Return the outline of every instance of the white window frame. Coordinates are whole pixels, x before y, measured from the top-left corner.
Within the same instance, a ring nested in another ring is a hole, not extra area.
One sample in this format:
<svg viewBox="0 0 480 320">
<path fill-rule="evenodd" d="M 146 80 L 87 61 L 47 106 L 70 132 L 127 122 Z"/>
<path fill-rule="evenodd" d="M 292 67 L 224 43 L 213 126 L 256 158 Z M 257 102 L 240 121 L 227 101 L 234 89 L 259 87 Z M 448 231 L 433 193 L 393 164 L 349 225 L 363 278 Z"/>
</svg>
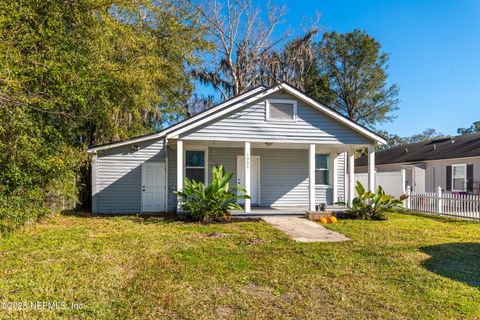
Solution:
<svg viewBox="0 0 480 320">
<path fill-rule="evenodd" d="M 467 190 L 466 184 L 467 178 L 467 164 L 453 164 L 452 167 L 452 175 L 451 180 L 452 188 L 452 192 L 466 192 Z M 455 185 L 454 180 L 456 179 L 460 179 L 463 178 L 464 182 L 463 185 L 463 189 L 455 189 Z M 457 167 L 463 167 L 464 169 L 464 173 L 463 177 L 459 177 L 455 177 L 455 168 Z"/>
<path fill-rule="evenodd" d="M 208 166 L 209 168 L 208 161 L 208 147 L 206 146 L 189 146 L 184 148 L 183 163 L 183 173 L 184 178 L 188 178 L 186 176 L 187 164 L 186 166 L 187 157 L 186 155 L 187 151 L 203 151 L 204 153 L 204 167 L 189 167 L 187 168 L 200 169 L 204 169 L 204 184 L 207 185 L 209 184 L 208 177 Z"/>
<path fill-rule="evenodd" d="M 271 122 L 297 122 L 297 102 L 296 100 L 282 99 L 267 99 L 266 102 L 266 121 Z M 271 119 L 270 116 L 270 103 L 291 104 L 293 108 L 293 119 L 286 120 L 282 119 Z"/>
<path fill-rule="evenodd" d="M 317 152 L 315 155 L 315 157 L 318 155 L 322 155 L 327 156 L 328 161 L 327 164 L 328 165 L 327 169 L 317 169 L 316 166 L 316 158 L 315 161 L 315 173 L 318 171 L 328 171 L 328 179 L 329 184 L 324 184 L 318 183 L 316 179 L 315 180 L 315 185 L 318 186 L 331 186 L 332 180 L 332 168 L 331 161 L 332 163 L 332 158 L 330 153 L 321 152 Z"/>
</svg>

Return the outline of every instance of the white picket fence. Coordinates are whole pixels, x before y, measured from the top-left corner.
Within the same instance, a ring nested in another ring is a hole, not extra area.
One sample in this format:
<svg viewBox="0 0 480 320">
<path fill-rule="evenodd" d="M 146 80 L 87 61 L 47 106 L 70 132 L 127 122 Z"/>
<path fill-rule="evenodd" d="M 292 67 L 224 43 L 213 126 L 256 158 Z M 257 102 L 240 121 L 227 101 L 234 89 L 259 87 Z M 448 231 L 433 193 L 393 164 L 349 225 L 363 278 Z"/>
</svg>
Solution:
<svg viewBox="0 0 480 320">
<path fill-rule="evenodd" d="M 411 192 L 409 187 L 407 187 L 407 195 L 409 195 L 408 199 L 406 200 L 405 207 L 410 210 L 425 213 L 465 218 L 470 219 L 480 220 L 480 195 L 466 194 L 445 193 L 439 188 L 437 192 L 433 193 L 421 193 Z"/>
</svg>

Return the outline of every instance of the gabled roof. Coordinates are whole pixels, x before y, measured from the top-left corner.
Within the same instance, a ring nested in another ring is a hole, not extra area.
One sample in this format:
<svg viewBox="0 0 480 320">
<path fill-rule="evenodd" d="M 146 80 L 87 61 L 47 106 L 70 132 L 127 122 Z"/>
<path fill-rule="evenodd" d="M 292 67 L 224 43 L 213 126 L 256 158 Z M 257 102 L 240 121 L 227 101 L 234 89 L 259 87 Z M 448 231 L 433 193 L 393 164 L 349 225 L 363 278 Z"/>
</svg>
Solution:
<svg viewBox="0 0 480 320">
<path fill-rule="evenodd" d="M 386 144 L 386 140 L 374 132 L 362 126 L 330 108 L 325 106 L 301 91 L 284 82 L 268 88 L 262 86 L 253 89 L 237 97 L 230 99 L 192 117 L 176 124 L 157 133 L 136 138 L 126 141 L 122 141 L 98 146 L 88 149 L 88 152 L 94 152 L 107 149 L 158 138 L 166 136 L 168 138 L 177 138 L 181 134 L 209 122 L 219 118 L 228 113 L 252 103 L 278 91 L 282 90 L 301 100 L 315 108 L 372 140 L 380 144 Z"/>
<path fill-rule="evenodd" d="M 88 149 L 87 152 L 92 153 L 98 151 L 117 147 L 130 144 L 141 142 L 163 137 L 170 132 L 176 129 L 207 116 L 219 110 L 249 97 L 262 91 L 267 88 L 264 86 L 259 86 L 248 91 L 236 97 L 234 97 L 214 106 L 214 107 L 201 112 L 190 118 L 181 121 L 175 124 L 156 133 L 141 136 L 127 140 L 114 142 L 95 146 Z"/>
<path fill-rule="evenodd" d="M 480 156 L 480 133 L 471 134 L 432 140 L 423 141 L 421 142 L 396 146 L 376 153 L 375 162 L 377 164 L 412 163 L 432 160 L 436 160 L 460 158 Z M 356 166 L 367 166 L 368 160 L 366 156 L 362 156 L 354 162 Z"/>
</svg>

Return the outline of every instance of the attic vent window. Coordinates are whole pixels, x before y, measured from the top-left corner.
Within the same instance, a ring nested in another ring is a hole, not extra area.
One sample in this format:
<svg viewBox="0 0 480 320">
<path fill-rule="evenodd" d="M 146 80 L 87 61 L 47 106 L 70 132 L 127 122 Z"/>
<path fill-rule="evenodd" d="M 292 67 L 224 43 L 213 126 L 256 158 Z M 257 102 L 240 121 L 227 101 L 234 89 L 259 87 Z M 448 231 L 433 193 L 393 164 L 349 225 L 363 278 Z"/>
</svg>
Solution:
<svg viewBox="0 0 480 320">
<path fill-rule="evenodd" d="M 284 100 L 277 99 L 273 100 L 266 100 L 266 121 L 285 121 L 292 122 L 296 121 L 297 117 L 297 104 L 295 100 Z"/>
</svg>

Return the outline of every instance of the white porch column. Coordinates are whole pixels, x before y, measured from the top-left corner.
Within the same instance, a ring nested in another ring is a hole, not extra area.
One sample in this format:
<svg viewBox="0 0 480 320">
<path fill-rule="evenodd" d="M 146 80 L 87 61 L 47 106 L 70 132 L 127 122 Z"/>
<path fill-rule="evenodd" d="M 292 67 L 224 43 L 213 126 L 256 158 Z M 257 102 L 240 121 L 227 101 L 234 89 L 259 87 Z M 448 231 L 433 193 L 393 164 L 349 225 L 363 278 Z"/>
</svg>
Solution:
<svg viewBox="0 0 480 320">
<path fill-rule="evenodd" d="M 183 141 L 181 140 L 177 140 L 177 190 L 179 191 L 183 190 L 184 174 L 184 170 L 183 166 L 184 162 L 183 157 L 184 152 L 182 151 L 184 150 L 183 145 Z M 183 212 L 183 209 L 182 209 L 180 197 L 177 196 L 177 212 Z"/>
<path fill-rule="evenodd" d="M 370 145 L 368 148 L 368 190 L 374 192 L 375 192 L 375 150 L 374 145 Z"/>
<path fill-rule="evenodd" d="M 316 148 L 315 144 L 310 144 L 309 147 L 309 211 L 315 211 L 315 158 Z"/>
<path fill-rule="evenodd" d="M 354 197 L 355 197 L 355 151 L 351 148 L 348 152 L 348 168 L 349 166 L 348 173 L 348 203 L 350 207 L 352 206 Z"/>
<path fill-rule="evenodd" d="M 251 189 L 251 143 L 249 142 L 245 142 L 244 149 L 244 173 L 245 175 L 244 179 L 246 192 L 247 195 L 250 195 Z M 244 212 L 246 213 L 250 213 L 251 211 L 251 199 L 245 199 L 244 204 Z"/>
<path fill-rule="evenodd" d="M 332 159 L 332 186 L 333 191 L 332 189 L 333 206 L 338 200 L 338 154 L 337 152 L 333 152 L 331 157 Z"/>
</svg>

